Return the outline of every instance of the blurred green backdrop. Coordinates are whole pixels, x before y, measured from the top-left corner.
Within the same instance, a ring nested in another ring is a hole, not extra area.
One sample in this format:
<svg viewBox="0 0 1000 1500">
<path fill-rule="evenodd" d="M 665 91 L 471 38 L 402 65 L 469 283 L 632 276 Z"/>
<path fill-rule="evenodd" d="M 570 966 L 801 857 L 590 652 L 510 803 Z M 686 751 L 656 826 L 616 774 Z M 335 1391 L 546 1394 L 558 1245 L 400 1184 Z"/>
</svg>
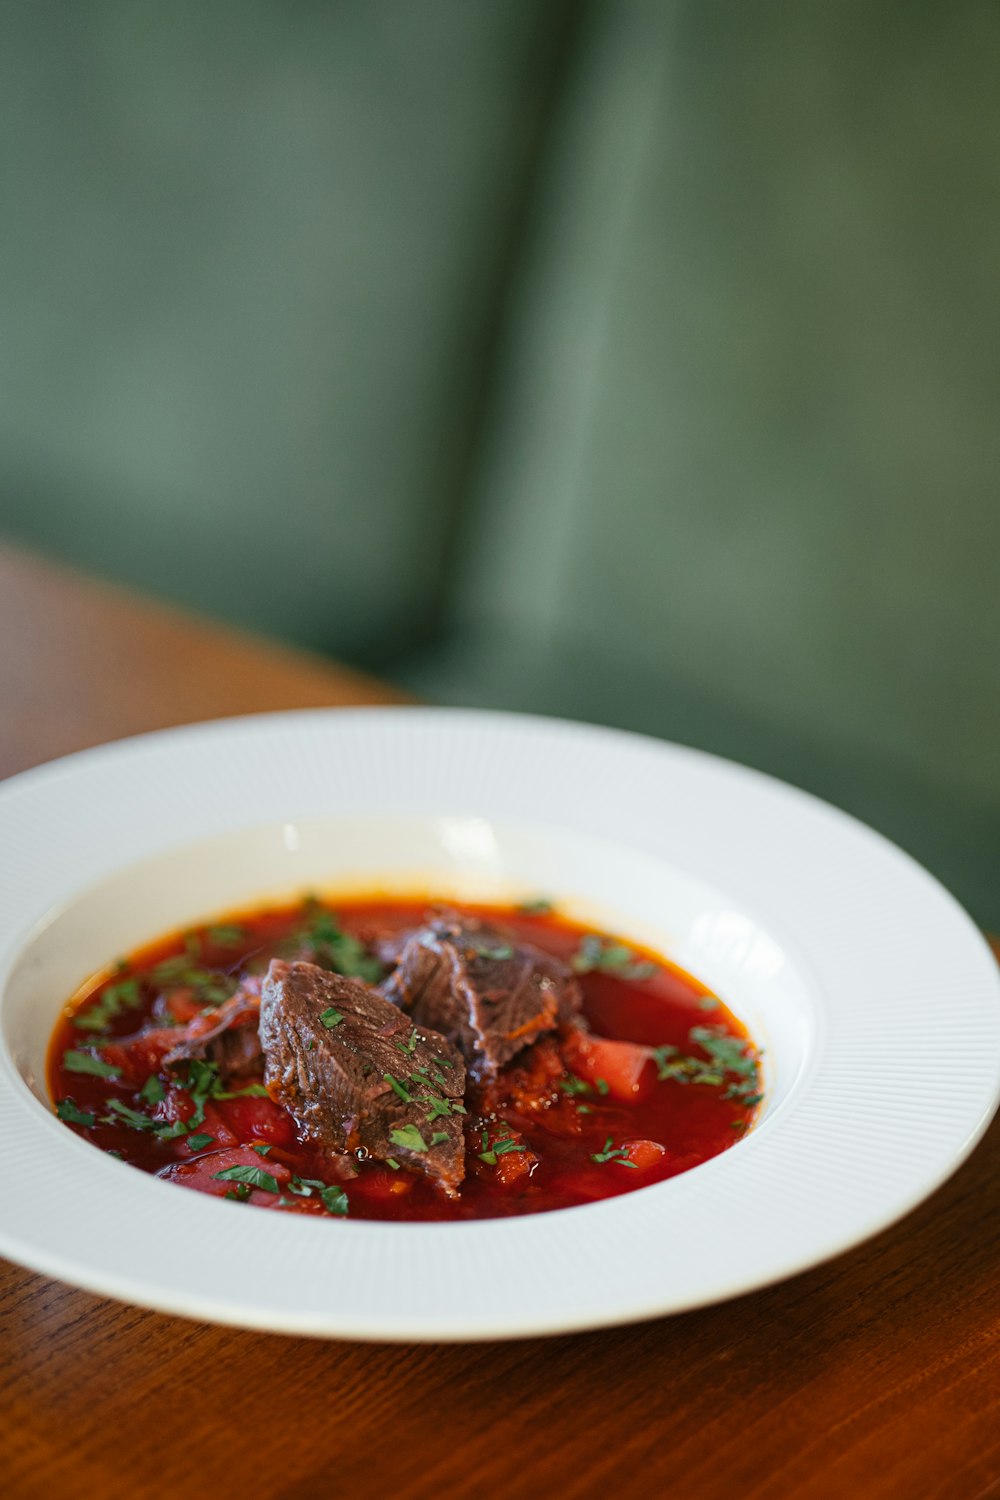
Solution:
<svg viewBox="0 0 1000 1500">
<path fill-rule="evenodd" d="M 790 779 L 865 817 L 928 863 L 985 922 L 1000 929 L 1000 658 L 997 260 L 1000 249 L 1000 10 L 994 3 L 774 3 L 769 0 L 326 0 L 322 3 L 13 0 L 0 16 L 0 96 L 5 144 L 0 272 L 0 530 L 207 612 L 374 667 L 439 700 L 517 706 L 628 725 L 709 748 Z"/>
</svg>

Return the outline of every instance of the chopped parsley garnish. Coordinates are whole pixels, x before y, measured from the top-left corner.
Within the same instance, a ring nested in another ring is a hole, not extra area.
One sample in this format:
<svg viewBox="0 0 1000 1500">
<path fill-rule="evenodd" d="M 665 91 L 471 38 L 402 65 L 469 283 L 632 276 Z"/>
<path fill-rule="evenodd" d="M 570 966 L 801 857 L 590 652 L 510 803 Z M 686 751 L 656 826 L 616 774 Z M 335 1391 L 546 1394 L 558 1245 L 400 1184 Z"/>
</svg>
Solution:
<svg viewBox="0 0 1000 1500">
<path fill-rule="evenodd" d="M 393 1090 L 404 1102 L 413 1103 L 413 1097 L 404 1085 L 390 1073 L 386 1073 L 382 1075 L 385 1082 L 388 1082 Z"/>
<path fill-rule="evenodd" d="M 215 1137 L 206 1133 L 196 1133 L 188 1136 L 187 1141 L 187 1145 L 194 1151 L 200 1151 L 215 1143 Z"/>
<path fill-rule="evenodd" d="M 95 1124 L 96 1118 L 93 1113 L 79 1109 L 77 1105 L 70 1097 L 59 1103 L 56 1110 L 58 1118 L 68 1123 L 75 1124 L 88 1128 Z"/>
<path fill-rule="evenodd" d="M 520 913 L 527 915 L 542 915 L 550 913 L 553 909 L 554 904 L 549 898 L 539 897 L 522 901 L 517 908 Z"/>
<path fill-rule="evenodd" d="M 431 1146 L 447 1142 L 449 1138 L 446 1132 L 435 1132 L 431 1138 Z"/>
<path fill-rule="evenodd" d="M 345 976 L 358 978 L 369 983 L 377 983 L 383 972 L 382 965 L 370 955 L 361 941 L 341 929 L 332 913 L 317 907 L 317 903 L 309 900 L 307 907 L 314 915 L 302 938 L 317 965 Z"/>
<path fill-rule="evenodd" d="M 107 1030 L 112 1020 L 124 1010 L 138 1006 L 142 999 L 139 983 L 135 978 L 128 978 L 107 987 L 95 1004 L 73 1017 L 73 1024 L 77 1029 L 98 1032 Z"/>
<path fill-rule="evenodd" d="M 387 1157 L 385 1160 L 387 1165 L 393 1170 L 399 1171 L 400 1167 L 400 1163 L 393 1157 Z"/>
<path fill-rule="evenodd" d="M 558 1086 L 561 1091 L 570 1096 L 584 1095 L 593 1092 L 590 1084 L 574 1075 L 568 1075 L 558 1080 Z"/>
<path fill-rule="evenodd" d="M 478 957 L 493 961 L 505 961 L 515 957 L 515 948 L 509 943 L 474 942 L 469 945 L 473 953 Z"/>
<path fill-rule="evenodd" d="M 596 1163 L 605 1163 L 612 1162 L 628 1168 L 636 1169 L 636 1164 L 629 1160 L 624 1146 L 615 1147 L 612 1143 L 612 1137 L 608 1136 L 602 1151 L 591 1154 L 591 1160 Z"/>
<path fill-rule="evenodd" d="M 217 946 L 235 946 L 243 941 L 245 934 L 245 929 L 236 924 L 224 924 L 215 925 L 208 928 L 205 935 L 210 943 Z"/>
<path fill-rule="evenodd" d="M 727 1032 L 721 1027 L 696 1026 L 691 1029 L 689 1036 L 692 1043 L 704 1049 L 708 1058 L 681 1055 L 677 1047 L 667 1045 L 652 1049 L 659 1080 L 719 1087 L 727 1083 L 725 1098 L 739 1099 L 749 1107 L 759 1104 L 764 1096 L 759 1091 L 758 1061 L 760 1055 L 752 1044 Z"/>
<path fill-rule="evenodd" d="M 418 1042 L 418 1035 L 416 1029 L 411 1032 L 407 1041 L 402 1043 L 399 1042 L 395 1043 L 396 1048 L 405 1054 L 413 1054 Z"/>
<path fill-rule="evenodd" d="M 640 980 L 654 977 L 658 967 L 651 961 L 637 958 L 631 949 L 622 944 L 595 934 L 586 934 L 581 940 L 578 950 L 571 960 L 571 966 L 578 975 L 595 971 L 606 973 L 625 980 Z"/>
<path fill-rule="evenodd" d="M 263 1157 L 267 1156 L 271 1151 L 273 1149 L 271 1144 L 254 1143 L 251 1147 L 257 1154 Z"/>
<path fill-rule="evenodd" d="M 262 1168 L 248 1165 L 237 1165 L 214 1174 L 212 1179 L 241 1183 L 250 1188 L 258 1188 L 278 1195 L 279 1189 L 276 1179 Z"/>
<path fill-rule="evenodd" d="M 111 1116 L 107 1117 L 107 1123 L 125 1123 L 135 1129 L 146 1131 L 152 1131 L 156 1129 L 156 1123 L 148 1116 L 134 1109 L 118 1099 L 110 1099 L 107 1106 L 112 1112 Z"/>
<path fill-rule="evenodd" d="M 249 1199 L 251 1189 L 247 1184 L 242 1184 L 229 1190 L 223 1195 L 225 1199 L 238 1202 L 245 1202 Z"/>
<path fill-rule="evenodd" d="M 331 1006 L 324 1010 L 319 1018 L 321 1024 L 327 1029 L 333 1029 L 343 1021 L 343 1014 Z"/>
<path fill-rule="evenodd" d="M 349 1203 L 348 1196 L 343 1187 L 335 1184 L 323 1188 L 319 1191 L 318 1195 L 328 1213 L 335 1216 L 347 1216 L 349 1209 Z"/>
<path fill-rule="evenodd" d="M 289 1185 L 289 1191 L 298 1196 L 312 1197 L 315 1189 L 323 1189 L 326 1185 L 322 1180 L 301 1178 L 297 1175 L 293 1175 Z"/>
<path fill-rule="evenodd" d="M 609 1085 L 605 1079 L 601 1078 L 595 1078 L 595 1086 L 599 1095 L 606 1096 L 609 1092 Z"/>
<path fill-rule="evenodd" d="M 433 1123 L 436 1119 L 456 1113 L 465 1113 L 464 1108 L 432 1093 L 428 1092 L 419 1096 L 417 1103 L 427 1106 L 428 1111 L 425 1117 L 428 1123 Z"/>
<path fill-rule="evenodd" d="M 429 1148 L 417 1126 L 410 1124 L 390 1131 L 390 1138 L 393 1143 L 401 1147 L 416 1152 L 425 1153 Z"/>
<path fill-rule="evenodd" d="M 237 982 L 232 976 L 203 966 L 193 961 L 193 955 L 189 952 L 170 957 L 156 965 L 151 974 L 153 984 L 163 992 L 188 988 L 193 989 L 200 1004 L 213 1007 L 220 1005 L 230 998 L 235 990 Z"/>
<path fill-rule="evenodd" d="M 478 1154 L 479 1159 L 489 1165 L 496 1165 L 499 1157 L 514 1152 L 519 1152 L 523 1153 L 526 1149 L 525 1145 L 517 1142 L 512 1137 L 503 1137 L 495 1139 L 491 1144 L 488 1129 L 484 1129 L 481 1138 L 482 1149 Z"/>
<path fill-rule="evenodd" d="M 149 1104 L 155 1104 L 165 1099 L 165 1088 L 160 1078 L 156 1074 L 151 1074 L 140 1091 L 140 1097 Z"/>
<path fill-rule="evenodd" d="M 62 1065 L 67 1071 L 105 1078 L 119 1078 L 122 1073 L 122 1068 L 107 1063 L 92 1053 L 71 1049 L 63 1055 Z"/>
</svg>

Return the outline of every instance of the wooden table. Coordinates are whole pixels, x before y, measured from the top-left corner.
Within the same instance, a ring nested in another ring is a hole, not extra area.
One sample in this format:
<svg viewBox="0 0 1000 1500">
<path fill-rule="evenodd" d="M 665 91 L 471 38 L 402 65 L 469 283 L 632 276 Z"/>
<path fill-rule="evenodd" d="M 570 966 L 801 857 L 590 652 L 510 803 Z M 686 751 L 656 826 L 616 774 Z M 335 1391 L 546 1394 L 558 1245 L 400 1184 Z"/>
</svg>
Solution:
<svg viewBox="0 0 1000 1500">
<path fill-rule="evenodd" d="M 850 1254 L 780 1286 L 704 1311 L 596 1334 L 475 1346 L 387 1346 L 316 1342 L 201 1325 L 110 1303 L 0 1262 L 0 1492 L 10 1500 L 72 1496 L 130 1500 L 177 1495 L 263 1497 L 487 1497 L 676 1496 L 688 1500 L 889 1500 L 982 1500 L 1000 1493 L 1000 1123 L 951 1182 L 901 1224 Z M 104 739 L 202 717 L 283 707 L 400 701 L 398 693 L 341 668 L 239 635 L 0 549 L 0 770 L 5 773 Z"/>
</svg>

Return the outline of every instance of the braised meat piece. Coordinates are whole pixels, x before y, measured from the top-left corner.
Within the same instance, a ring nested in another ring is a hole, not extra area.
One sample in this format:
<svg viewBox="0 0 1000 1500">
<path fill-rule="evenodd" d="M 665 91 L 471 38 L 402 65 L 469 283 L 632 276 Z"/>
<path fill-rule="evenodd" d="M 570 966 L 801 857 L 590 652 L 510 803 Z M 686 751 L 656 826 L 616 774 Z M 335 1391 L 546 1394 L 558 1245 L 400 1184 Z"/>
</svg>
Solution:
<svg viewBox="0 0 1000 1500">
<path fill-rule="evenodd" d="M 453 1042 L 464 1055 L 471 1076 L 480 1082 L 495 1077 L 499 1069 L 538 1036 L 575 1019 L 581 1003 L 580 987 L 569 969 L 558 960 L 473 919 L 442 918 L 413 933 L 400 954 L 398 965 L 381 988 L 388 999 L 410 1012 L 419 1025 L 432 1027 Z"/>
<path fill-rule="evenodd" d="M 335 1152 L 363 1152 L 374 1158 L 419 1169 L 452 1197 L 463 1178 L 465 1145 L 463 1132 L 465 1069 L 461 1056 L 441 1035 L 412 1021 L 375 991 L 361 983 L 307 963 L 272 960 L 264 982 L 260 1016 L 260 1037 L 265 1063 L 264 1079 L 271 1097 L 290 1111 L 305 1132 Z"/>
<path fill-rule="evenodd" d="M 258 1073 L 263 1062 L 258 1031 L 260 1003 L 259 982 L 248 978 L 230 999 L 215 1012 L 197 1017 L 187 1025 L 163 1059 L 163 1066 L 172 1069 L 192 1059 L 208 1061 L 217 1065 L 224 1080 L 237 1079 Z"/>
</svg>

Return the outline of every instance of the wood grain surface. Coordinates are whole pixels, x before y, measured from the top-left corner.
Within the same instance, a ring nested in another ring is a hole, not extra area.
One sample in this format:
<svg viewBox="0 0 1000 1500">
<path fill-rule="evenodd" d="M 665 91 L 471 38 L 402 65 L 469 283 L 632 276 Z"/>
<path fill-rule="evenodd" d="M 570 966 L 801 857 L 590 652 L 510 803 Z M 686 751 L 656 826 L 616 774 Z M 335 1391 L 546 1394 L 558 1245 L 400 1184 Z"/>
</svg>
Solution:
<svg viewBox="0 0 1000 1500">
<path fill-rule="evenodd" d="M 986 1500 L 1000 1494 L 1000 1122 L 967 1163 L 933 1198 L 894 1228 L 846 1256 L 791 1281 L 718 1307 L 636 1326 L 573 1337 L 463 1346 L 364 1345 L 303 1340 L 192 1323 L 102 1300 L 0 1262 L 0 1494 L 11 1500 L 72 1496 L 138 1500 L 180 1495 L 309 1500 L 313 1497 L 504 1497 L 682 1497 L 687 1500 Z M 0 767 L 8 771 L 99 740 L 190 719 L 267 708 L 394 700 L 393 691 L 342 669 L 243 637 L 0 549 Z M 537 1268 L 542 1277 L 558 1277 L 558 1265 Z"/>
</svg>

